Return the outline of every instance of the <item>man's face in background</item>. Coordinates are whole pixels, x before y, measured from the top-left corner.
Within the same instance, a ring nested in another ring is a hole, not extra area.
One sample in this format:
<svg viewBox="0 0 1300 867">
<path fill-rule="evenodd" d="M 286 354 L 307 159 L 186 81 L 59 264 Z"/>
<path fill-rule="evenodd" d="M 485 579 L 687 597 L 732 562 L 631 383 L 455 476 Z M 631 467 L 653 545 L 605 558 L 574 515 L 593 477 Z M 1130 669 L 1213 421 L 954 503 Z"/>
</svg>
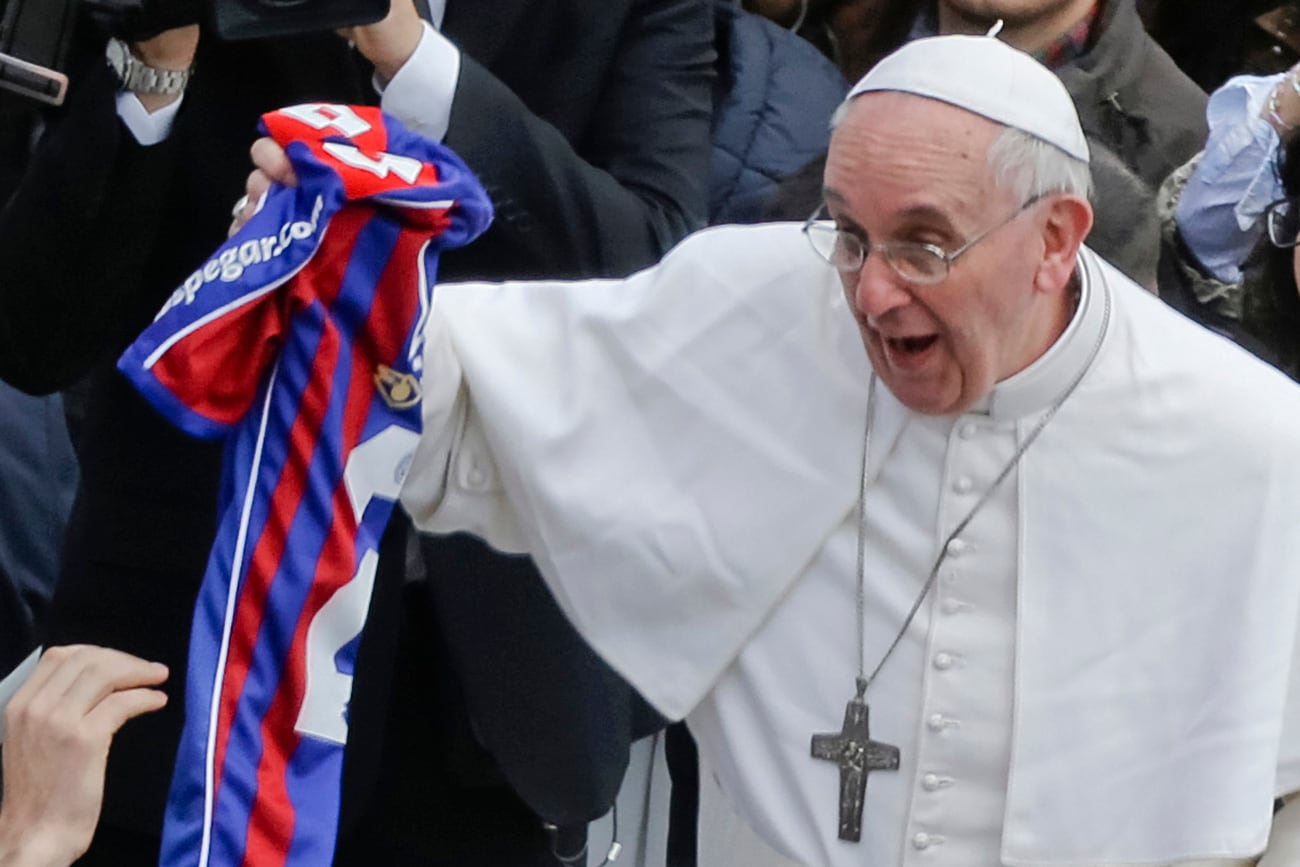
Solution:
<svg viewBox="0 0 1300 867">
<path fill-rule="evenodd" d="M 1008 26 L 1029 24 L 1057 17 L 1079 8 L 1085 13 L 1096 0 L 939 0 L 939 7 L 971 23 L 990 26 L 998 19 L 1002 19 Z"/>
<path fill-rule="evenodd" d="M 1004 23 L 1000 38 L 1021 50 L 1032 53 L 1046 48 L 1073 28 L 1088 15 L 1098 0 L 937 0 L 938 24 L 940 33 L 984 34 L 999 20 Z"/>
</svg>

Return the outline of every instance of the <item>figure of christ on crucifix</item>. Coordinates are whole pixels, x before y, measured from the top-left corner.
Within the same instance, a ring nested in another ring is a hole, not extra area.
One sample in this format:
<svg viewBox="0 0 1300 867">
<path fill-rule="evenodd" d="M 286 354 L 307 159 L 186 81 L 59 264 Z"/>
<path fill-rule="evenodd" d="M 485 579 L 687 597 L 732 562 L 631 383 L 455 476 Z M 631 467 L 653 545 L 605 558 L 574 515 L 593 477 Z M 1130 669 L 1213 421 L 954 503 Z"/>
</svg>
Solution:
<svg viewBox="0 0 1300 867">
<path fill-rule="evenodd" d="M 841 733 L 826 733 L 813 735 L 810 749 L 813 757 L 837 762 L 840 770 L 840 789 L 838 839 L 856 842 L 861 839 L 861 824 L 868 774 L 876 770 L 898 770 L 900 761 L 900 750 L 892 745 L 871 741 L 869 733 L 869 709 L 864 701 L 861 681 L 858 695 L 847 704 Z"/>
</svg>

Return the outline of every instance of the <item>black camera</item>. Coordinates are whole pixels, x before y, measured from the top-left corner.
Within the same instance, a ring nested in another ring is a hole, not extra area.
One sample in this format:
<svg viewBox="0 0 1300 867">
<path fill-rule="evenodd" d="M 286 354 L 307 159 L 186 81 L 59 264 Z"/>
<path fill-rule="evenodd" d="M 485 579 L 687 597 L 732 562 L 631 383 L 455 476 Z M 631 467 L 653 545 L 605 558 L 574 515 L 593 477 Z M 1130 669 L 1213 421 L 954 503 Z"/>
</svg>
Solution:
<svg viewBox="0 0 1300 867">
<path fill-rule="evenodd" d="M 270 37 L 375 23 L 387 14 L 390 0 L 0 0 L 0 96 L 7 92 L 29 101 L 53 105 L 62 104 L 69 80 L 61 71 L 80 3 L 106 32 L 130 41 L 145 39 L 169 29 L 195 23 L 212 23 L 219 38 L 234 40 Z"/>
<path fill-rule="evenodd" d="M 215 7 L 215 21 L 217 32 L 225 39 L 243 39 L 340 28 L 374 23 L 384 18 L 389 10 L 389 0 L 211 0 Z"/>
<path fill-rule="evenodd" d="M 82 0 L 93 16 L 104 22 L 109 31 L 127 38 L 144 38 L 174 27 L 206 20 L 214 24 L 216 33 L 223 39 L 237 40 L 287 35 L 374 23 L 387 15 L 390 0 Z"/>
</svg>

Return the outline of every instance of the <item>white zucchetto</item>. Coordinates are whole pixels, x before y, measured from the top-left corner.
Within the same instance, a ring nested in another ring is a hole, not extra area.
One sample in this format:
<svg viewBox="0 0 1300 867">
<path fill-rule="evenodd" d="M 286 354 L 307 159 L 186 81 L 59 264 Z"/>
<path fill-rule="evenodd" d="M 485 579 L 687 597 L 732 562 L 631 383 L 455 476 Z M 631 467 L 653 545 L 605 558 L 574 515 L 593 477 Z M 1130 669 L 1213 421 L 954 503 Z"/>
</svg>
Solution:
<svg viewBox="0 0 1300 867">
<path fill-rule="evenodd" d="M 879 62 L 850 90 L 847 99 L 872 91 L 898 91 L 931 98 L 957 106 L 1006 126 L 1016 128 L 1048 142 L 1073 157 L 1088 163 L 1089 151 L 1072 98 L 1056 75 L 1029 55 L 991 36 L 945 35 L 913 40 Z"/>
</svg>

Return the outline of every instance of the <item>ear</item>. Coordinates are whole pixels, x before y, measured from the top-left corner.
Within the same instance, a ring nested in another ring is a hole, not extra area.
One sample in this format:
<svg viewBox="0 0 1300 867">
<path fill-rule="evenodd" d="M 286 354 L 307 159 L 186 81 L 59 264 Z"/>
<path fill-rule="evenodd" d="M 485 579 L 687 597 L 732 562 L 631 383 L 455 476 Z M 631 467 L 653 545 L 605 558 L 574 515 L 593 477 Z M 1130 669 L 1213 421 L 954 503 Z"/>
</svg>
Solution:
<svg viewBox="0 0 1300 867">
<path fill-rule="evenodd" d="M 1046 214 L 1042 227 L 1043 255 L 1035 275 L 1035 288 L 1040 291 L 1055 293 L 1062 291 L 1069 285 L 1070 279 L 1075 269 L 1078 250 L 1092 227 L 1093 213 L 1090 203 L 1082 197 L 1069 194 L 1056 194 L 1049 199 L 1046 206 Z"/>
</svg>

